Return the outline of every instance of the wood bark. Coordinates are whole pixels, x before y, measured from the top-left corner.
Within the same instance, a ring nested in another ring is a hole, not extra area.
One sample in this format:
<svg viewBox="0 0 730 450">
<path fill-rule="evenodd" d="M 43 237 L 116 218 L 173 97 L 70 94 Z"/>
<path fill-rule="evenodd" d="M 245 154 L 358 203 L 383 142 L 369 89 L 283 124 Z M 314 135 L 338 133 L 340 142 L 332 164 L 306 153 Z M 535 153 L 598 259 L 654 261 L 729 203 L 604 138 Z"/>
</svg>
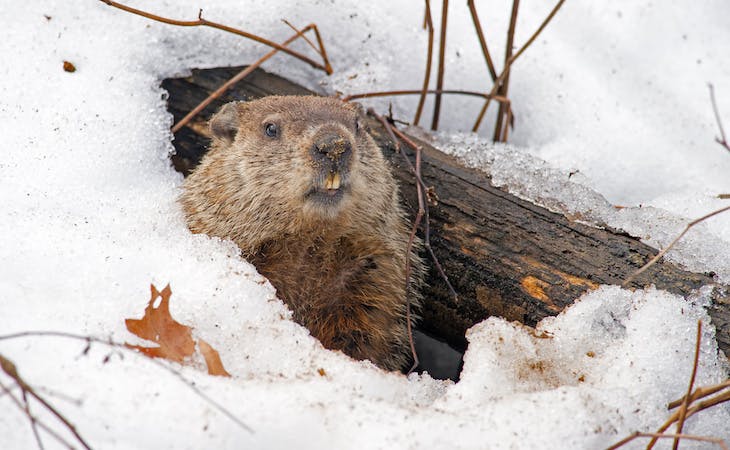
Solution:
<svg viewBox="0 0 730 450">
<path fill-rule="evenodd" d="M 489 176 L 477 170 L 466 168 L 455 159 L 424 143 L 422 175 L 425 185 L 433 187 L 438 200 L 430 209 L 431 245 L 458 294 L 457 302 L 431 263 L 420 327 L 424 332 L 440 337 L 459 350 L 465 347 L 464 332 L 471 326 L 489 316 L 500 316 L 532 326 L 544 317 L 557 314 L 582 294 L 602 284 L 619 284 L 656 254 L 657 250 L 622 232 L 596 228 L 570 221 L 565 217 L 518 198 L 492 185 Z M 257 70 L 235 88 L 209 106 L 201 115 L 175 135 L 173 163 L 179 171 L 186 173 L 198 163 L 209 143 L 206 121 L 223 103 L 235 100 L 249 100 L 269 95 L 305 95 L 314 93 L 276 75 Z M 720 349 L 730 355 L 730 290 L 714 281 L 711 274 L 691 273 L 663 260 L 634 281 L 631 287 L 640 288 L 650 285 L 685 296 L 704 285 L 714 285 L 713 304 L 708 309 L 716 329 Z M 163 80 L 162 85 L 169 93 L 169 110 L 177 121 L 225 81 L 243 68 L 195 69 L 190 77 Z M 394 168 L 394 173 L 400 184 L 405 207 L 413 214 L 417 208 L 415 181 L 381 124 L 371 120 L 371 133 Z"/>
</svg>

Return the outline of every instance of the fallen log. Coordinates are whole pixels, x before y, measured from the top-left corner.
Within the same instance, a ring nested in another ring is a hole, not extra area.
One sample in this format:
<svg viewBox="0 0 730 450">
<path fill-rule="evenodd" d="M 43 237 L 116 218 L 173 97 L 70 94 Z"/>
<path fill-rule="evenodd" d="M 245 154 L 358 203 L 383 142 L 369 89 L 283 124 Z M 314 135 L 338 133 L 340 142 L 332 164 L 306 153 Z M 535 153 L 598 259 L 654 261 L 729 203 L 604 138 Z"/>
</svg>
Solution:
<svg viewBox="0 0 730 450">
<path fill-rule="evenodd" d="M 457 302 L 432 264 L 429 270 L 420 330 L 446 341 L 457 350 L 465 348 L 464 332 L 471 326 L 489 316 L 499 316 L 533 326 L 544 317 L 558 313 L 585 292 L 602 284 L 619 284 L 658 252 L 625 233 L 580 224 L 494 187 L 485 173 L 465 167 L 454 158 L 424 143 L 423 150 L 422 176 L 426 186 L 433 186 L 438 200 L 430 209 L 431 245 L 459 296 Z M 224 103 L 235 100 L 249 100 L 269 95 L 306 95 L 314 93 L 285 79 L 259 69 L 210 105 L 195 119 L 175 135 L 173 162 L 176 169 L 186 174 L 198 163 L 208 146 L 207 119 Z M 714 281 L 711 274 L 691 273 L 663 260 L 631 282 L 631 287 L 640 288 L 651 285 L 684 296 L 705 285 L 715 285 L 713 304 L 709 309 L 721 350 L 730 355 L 730 291 Z M 196 70 L 188 77 L 164 80 L 161 86 L 169 92 L 168 107 L 176 122 L 242 67 Z M 376 120 L 370 120 L 371 133 L 394 168 L 394 174 L 399 181 L 405 206 L 413 216 L 417 208 L 415 181 L 384 129 Z"/>
</svg>

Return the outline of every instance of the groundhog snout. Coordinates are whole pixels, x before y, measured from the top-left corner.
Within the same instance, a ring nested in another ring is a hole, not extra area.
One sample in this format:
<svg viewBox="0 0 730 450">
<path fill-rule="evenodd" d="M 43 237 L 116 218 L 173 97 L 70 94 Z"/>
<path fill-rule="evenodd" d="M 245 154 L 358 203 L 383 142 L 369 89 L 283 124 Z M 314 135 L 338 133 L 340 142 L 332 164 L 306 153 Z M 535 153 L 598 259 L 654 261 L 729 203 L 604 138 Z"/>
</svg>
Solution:
<svg viewBox="0 0 730 450">
<path fill-rule="evenodd" d="M 317 137 L 312 146 L 310 151 L 312 159 L 317 163 L 325 167 L 331 171 L 337 171 L 347 169 L 352 153 L 352 144 L 348 138 L 339 133 L 327 133 Z"/>
</svg>

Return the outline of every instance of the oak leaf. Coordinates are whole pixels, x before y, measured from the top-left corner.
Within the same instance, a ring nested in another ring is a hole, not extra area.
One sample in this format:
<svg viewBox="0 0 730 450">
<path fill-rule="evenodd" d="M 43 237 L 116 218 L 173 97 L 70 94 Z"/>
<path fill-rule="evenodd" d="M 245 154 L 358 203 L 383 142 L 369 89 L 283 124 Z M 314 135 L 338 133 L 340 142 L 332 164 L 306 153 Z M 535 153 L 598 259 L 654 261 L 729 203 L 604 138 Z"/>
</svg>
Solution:
<svg viewBox="0 0 730 450">
<path fill-rule="evenodd" d="M 125 319 L 125 325 L 130 332 L 143 339 L 156 343 L 156 347 L 126 344 L 130 348 L 135 349 L 150 357 L 162 358 L 183 364 L 195 353 L 196 341 L 193 337 L 192 328 L 178 322 L 172 318 L 169 308 L 171 293 L 169 283 L 162 291 L 158 291 L 155 286 L 151 285 L 151 297 L 145 310 L 144 316 L 140 319 Z M 215 375 L 230 376 L 223 366 L 217 351 L 202 339 L 198 339 L 198 346 L 208 368 L 208 374 Z"/>
<path fill-rule="evenodd" d="M 231 376 L 225 369 L 223 365 L 218 352 L 203 339 L 199 339 L 198 342 L 199 348 L 205 360 L 208 369 L 208 373 L 212 375 L 225 376 L 229 377 Z"/>
</svg>

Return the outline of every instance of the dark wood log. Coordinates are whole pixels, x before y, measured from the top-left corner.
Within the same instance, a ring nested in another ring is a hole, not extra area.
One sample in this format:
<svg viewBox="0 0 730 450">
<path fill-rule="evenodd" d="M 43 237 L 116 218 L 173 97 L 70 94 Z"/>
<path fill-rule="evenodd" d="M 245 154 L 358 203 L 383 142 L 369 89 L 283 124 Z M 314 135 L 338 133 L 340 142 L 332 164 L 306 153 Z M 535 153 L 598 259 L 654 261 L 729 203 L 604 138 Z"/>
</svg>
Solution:
<svg viewBox="0 0 730 450">
<path fill-rule="evenodd" d="M 431 244 L 460 298 L 456 302 L 432 264 L 428 277 L 421 330 L 446 340 L 454 347 L 464 349 L 464 334 L 467 328 L 493 314 L 533 326 L 545 316 L 556 314 L 588 290 L 603 284 L 619 284 L 658 252 L 625 233 L 580 224 L 493 187 L 487 174 L 463 166 L 454 158 L 423 143 L 423 180 L 429 186 L 433 186 L 439 202 L 430 208 Z M 196 165 L 208 144 L 206 122 L 209 116 L 223 104 L 233 100 L 248 100 L 272 94 L 307 95 L 311 92 L 278 76 L 257 70 L 232 90 L 212 104 L 195 120 L 176 134 L 174 143 L 177 153 L 172 158 L 177 169 L 185 174 Z M 715 285 L 713 304 L 709 309 L 721 349 L 730 355 L 730 294 L 727 288 L 714 282 L 711 274 L 692 273 L 666 262 L 660 262 L 633 282 L 631 286 L 639 288 L 653 284 L 658 288 L 685 296 L 703 285 Z M 169 109 L 177 121 L 226 80 L 243 68 L 196 69 L 190 77 L 163 80 L 162 86 L 169 92 Z M 415 181 L 381 125 L 372 119 L 370 125 L 371 133 L 389 160 L 400 183 L 405 205 L 412 214 L 417 209 Z"/>
</svg>

